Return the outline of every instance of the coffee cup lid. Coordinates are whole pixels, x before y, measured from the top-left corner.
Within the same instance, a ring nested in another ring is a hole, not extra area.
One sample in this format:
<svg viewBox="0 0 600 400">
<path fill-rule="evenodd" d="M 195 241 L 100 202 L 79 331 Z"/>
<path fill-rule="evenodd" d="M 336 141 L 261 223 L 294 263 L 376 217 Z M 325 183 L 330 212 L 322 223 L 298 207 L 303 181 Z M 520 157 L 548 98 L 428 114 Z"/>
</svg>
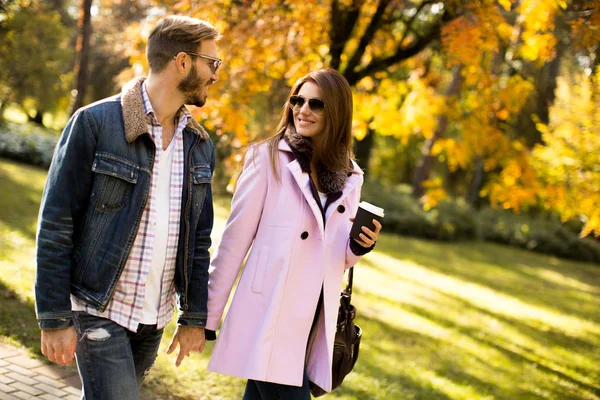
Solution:
<svg viewBox="0 0 600 400">
<path fill-rule="evenodd" d="M 384 216 L 384 209 L 376 206 L 365 201 L 362 201 L 359 203 L 359 207 L 376 215 L 383 218 Z"/>
</svg>

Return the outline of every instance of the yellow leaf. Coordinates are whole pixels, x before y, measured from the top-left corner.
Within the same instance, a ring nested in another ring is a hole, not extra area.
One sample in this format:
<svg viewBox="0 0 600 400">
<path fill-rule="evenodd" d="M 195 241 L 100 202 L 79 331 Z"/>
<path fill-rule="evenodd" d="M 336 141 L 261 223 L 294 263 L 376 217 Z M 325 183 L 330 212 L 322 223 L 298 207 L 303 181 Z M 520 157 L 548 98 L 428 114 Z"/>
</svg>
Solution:
<svg viewBox="0 0 600 400">
<path fill-rule="evenodd" d="M 366 77 L 359 82 L 359 86 L 363 88 L 368 91 L 369 91 L 373 90 L 374 86 L 374 83 L 372 78 L 368 76 L 369 77 Z"/>
<path fill-rule="evenodd" d="M 510 0 L 499 0 L 499 4 L 507 11 L 510 11 L 512 5 Z"/>
<path fill-rule="evenodd" d="M 509 112 L 505 109 L 501 109 L 503 110 L 499 110 L 496 114 L 497 118 L 501 120 L 507 120 L 509 116 Z"/>
</svg>

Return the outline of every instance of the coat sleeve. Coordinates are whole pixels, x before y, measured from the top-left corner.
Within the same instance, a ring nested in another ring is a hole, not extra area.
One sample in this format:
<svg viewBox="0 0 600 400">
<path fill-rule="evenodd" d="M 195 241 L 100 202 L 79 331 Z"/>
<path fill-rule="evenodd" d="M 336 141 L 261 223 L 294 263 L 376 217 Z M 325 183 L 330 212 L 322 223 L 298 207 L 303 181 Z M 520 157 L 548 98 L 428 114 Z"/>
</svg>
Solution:
<svg viewBox="0 0 600 400">
<path fill-rule="evenodd" d="M 60 329 L 72 325 L 72 317 L 70 297 L 70 281 L 75 228 L 80 222 L 88 204 L 92 180 L 92 167 L 97 139 L 94 121 L 86 109 L 80 109 L 69 121 L 62 134 L 56 147 L 43 194 L 39 213 L 36 246 L 36 260 L 37 264 L 35 282 L 36 313 L 39 325 L 42 329 Z"/>
<path fill-rule="evenodd" d="M 345 270 L 353 266 L 359 262 L 362 256 L 370 251 L 373 247 L 366 249 L 359 245 L 350 237 L 348 231 L 348 240 L 346 248 L 346 257 Z M 362 177 L 356 188 L 352 194 L 351 203 L 352 215 L 355 215 L 360 201 L 361 190 L 363 181 Z"/>
<path fill-rule="evenodd" d="M 243 169 L 237 184 L 236 190 L 232 199 L 231 212 L 228 218 L 225 229 L 209 270 L 208 291 L 208 316 L 206 330 L 215 331 L 219 324 L 226 304 L 235 281 L 256 234 L 262 214 L 268 187 L 268 175 L 271 170 L 267 145 L 250 148 L 246 156 Z M 211 340 L 211 335 L 207 334 L 207 339 Z"/>
</svg>

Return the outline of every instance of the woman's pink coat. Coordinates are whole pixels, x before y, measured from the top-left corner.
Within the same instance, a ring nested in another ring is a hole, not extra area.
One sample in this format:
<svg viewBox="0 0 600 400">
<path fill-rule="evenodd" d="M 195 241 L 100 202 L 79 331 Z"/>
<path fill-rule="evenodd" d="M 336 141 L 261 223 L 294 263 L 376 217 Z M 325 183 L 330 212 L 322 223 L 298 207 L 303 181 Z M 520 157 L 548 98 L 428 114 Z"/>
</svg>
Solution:
<svg viewBox="0 0 600 400">
<path fill-rule="evenodd" d="M 340 293 L 345 269 L 357 263 L 360 257 L 353 254 L 349 247 L 350 218 L 356 214 L 363 178 L 363 172 L 354 163 L 354 173 L 348 177 L 341 197 L 328 207 L 325 226 L 319 207 L 310 191 L 308 174 L 302 172 L 299 162 L 295 160 L 288 145 L 282 140 L 279 144 L 279 171 L 281 183 L 276 181 L 271 169 L 267 145 L 263 144 L 253 148 L 248 152 L 232 203 L 231 212 L 223 235 L 210 268 L 207 329 L 216 330 L 221 319 L 231 290 L 248 251 L 252 247 L 208 365 L 209 371 L 262 381 L 301 386 L 306 356 L 309 379 L 325 390 L 330 391 L 333 347 Z M 322 286 L 324 294 L 324 304 L 317 324 L 315 339 L 310 352 L 306 354 L 310 330 Z"/>
</svg>

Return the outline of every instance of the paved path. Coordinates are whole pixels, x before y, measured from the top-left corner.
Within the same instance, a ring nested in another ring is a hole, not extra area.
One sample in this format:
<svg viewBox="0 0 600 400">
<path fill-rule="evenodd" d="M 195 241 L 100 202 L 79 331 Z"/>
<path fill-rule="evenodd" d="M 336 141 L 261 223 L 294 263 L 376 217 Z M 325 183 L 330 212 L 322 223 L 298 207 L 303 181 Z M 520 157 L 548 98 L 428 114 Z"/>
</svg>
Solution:
<svg viewBox="0 0 600 400">
<path fill-rule="evenodd" d="M 36 399 L 53 400 L 77 400 L 81 399 L 80 380 L 75 368 L 47 364 L 28 356 L 26 352 L 11 346 L 0 343 L 0 400 Z"/>
</svg>

